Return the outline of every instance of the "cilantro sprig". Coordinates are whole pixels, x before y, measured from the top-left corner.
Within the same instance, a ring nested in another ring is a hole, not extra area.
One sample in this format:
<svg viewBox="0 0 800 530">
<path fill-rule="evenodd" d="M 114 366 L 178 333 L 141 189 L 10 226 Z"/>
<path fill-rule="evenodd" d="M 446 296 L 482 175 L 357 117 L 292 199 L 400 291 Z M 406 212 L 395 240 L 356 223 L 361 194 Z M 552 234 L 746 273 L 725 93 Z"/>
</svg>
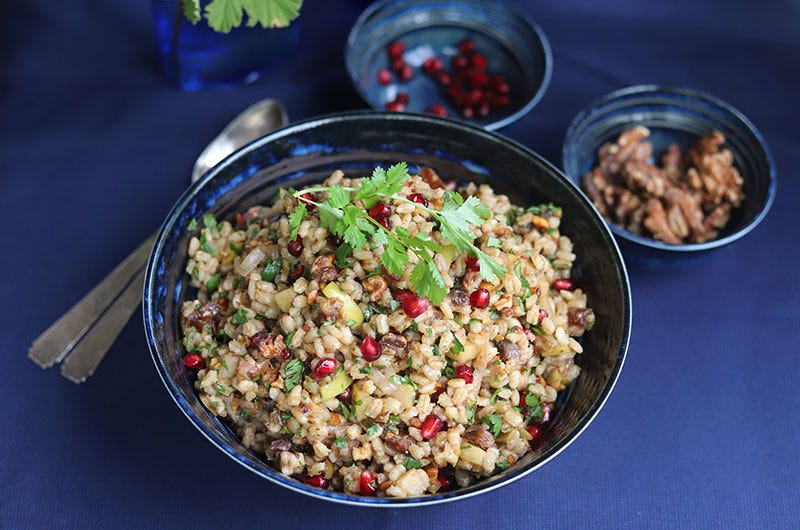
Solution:
<svg viewBox="0 0 800 530">
<path fill-rule="evenodd" d="M 441 245 L 424 232 L 413 234 L 404 227 L 397 227 L 392 231 L 368 215 L 368 209 L 380 201 L 407 202 L 426 213 L 438 224 L 441 235 L 458 250 L 478 260 L 481 276 L 490 283 L 496 283 L 506 274 L 506 269 L 476 246 L 473 226 L 481 226 L 491 215 L 489 208 L 473 195 L 465 199 L 458 193 L 451 190 L 445 193 L 441 209 L 437 210 L 412 201 L 398 194 L 409 179 L 407 163 L 401 162 L 386 169 L 377 166 L 370 177 L 362 179 L 360 188 L 340 187 L 314 187 L 292 192 L 292 196 L 296 198 L 308 193 L 326 193 L 328 198 L 318 201 L 299 201 L 288 218 L 292 238 L 296 237 L 301 223 L 308 215 L 307 203 L 316 204 L 322 226 L 343 239 L 345 250 L 336 254 L 337 261 L 341 263 L 352 250 L 381 246 L 380 261 L 390 275 L 402 275 L 413 254 L 418 259 L 407 280 L 412 291 L 436 304 L 441 303 L 447 293 L 444 280 L 434 261 L 434 254 L 441 250 Z"/>
</svg>

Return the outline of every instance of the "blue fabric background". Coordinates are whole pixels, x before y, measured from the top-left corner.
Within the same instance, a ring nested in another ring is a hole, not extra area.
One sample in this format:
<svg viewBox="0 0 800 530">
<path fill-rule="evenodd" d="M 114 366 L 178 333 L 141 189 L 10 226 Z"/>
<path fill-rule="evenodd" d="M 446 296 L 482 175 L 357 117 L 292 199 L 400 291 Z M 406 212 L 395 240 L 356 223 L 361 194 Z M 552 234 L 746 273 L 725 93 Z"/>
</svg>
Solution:
<svg viewBox="0 0 800 530">
<path fill-rule="evenodd" d="M 359 528 L 704 527 L 727 528 L 800 526 L 800 367 L 799 181 L 800 2 L 577 0 L 516 2 L 546 31 L 554 51 L 554 74 L 547 94 L 528 116 L 502 131 L 558 163 L 565 130 L 574 114 L 593 99 L 624 85 L 658 82 L 707 90 L 739 108 L 760 128 L 772 149 L 779 175 L 778 195 L 770 215 L 751 235 L 685 271 L 654 273 L 631 268 L 635 320 L 629 356 L 616 389 L 596 421 L 567 451 L 528 478 L 484 496 L 443 506 L 402 511 L 366 510 L 315 501 L 273 486 L 227 459 L 191 427 L 171 401 L 152 367 L 137 313 L 96 375 L 80 388 L 59 377 L 57 370 L 42 372 L 25 358 L 29 343 L 155 229 L 186 184 L 195 157 L 226 122 L 248 104 L 270 95 L 284 100 L 292 119 L 363 106 L 345 76 L 341 52 L 346 35 L 364 2 L 341 0 L 307 3 L 301 16 L 303 52 L 256 85 L 231 91 L 183 93 L 168 85 L 157 70 L 148 1 L 58 2 L 39 0 L 7 5 L 0 26 L 0 221 L 6 233 L 0 252 L 0 328 L 4 340 L 0 376 L 0 528 L 176 528 L 180 527 L 283 528 L 336 527 Z"/>
</svg>

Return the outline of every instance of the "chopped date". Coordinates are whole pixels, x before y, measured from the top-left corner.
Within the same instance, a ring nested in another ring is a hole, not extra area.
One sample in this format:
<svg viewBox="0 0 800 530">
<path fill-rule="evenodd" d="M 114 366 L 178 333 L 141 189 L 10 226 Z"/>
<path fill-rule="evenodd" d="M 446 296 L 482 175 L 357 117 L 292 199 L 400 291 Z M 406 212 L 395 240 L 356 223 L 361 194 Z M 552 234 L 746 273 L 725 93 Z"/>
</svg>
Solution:
<svg viewBox="0 0 800 530">
<path fill-rule="evenodd" d="M 485 450 L 495 445 L 495 440 L 493 436 L 489 431 L 487 425 L 483 423 L 475 425 L 472 425 L 467 428 L 463 436 L 464 440 Z"/>
<path fill-rule="evenodd" d="M 287 451 L 291 450 L 293 446 L 290 440 L 284 439 L 277 439 L 270 442 L 270 449 L 274 451 Z"/>
<path fill-rule="evenodd" d="M 336 280 L 339 274 L 334 264 L 335 259 L 333 254 L 325 254 L 316 258 L 311 268 L 311 277 L 320 282 L 330 282 Z"/>
<path fill-rule="evenodd" d="M 401 335 L 391 333 L 387 333 L 380 339 L 381 352 L 390 352 L 397 356 L 406 350 L 408 342 L 406 338 Z"/>
<path fill-rule="evenodd" d="M 208 302 L 189 315 L 186 320 L 188 324 L 194 327 L 200 332 L 205 325 L 211 325 L 216 328 L 219 323 L 223 312 L 227 309 L 228 303 L 227 299 L 223 298 L 218 300 Z"/>
<path fill-rule="evenodd" d="M 592 309 L 588 308 L 582 308 L 570 307 L 568 310 L 568 333 L 572 336 L 581 336 L 591 321 L 594 322 L 595 316 Z"/>
<path fill-rule="evenodd" d="M 458 289 L 451 289 L 449 295 L 453 304 L 457 306 L 466 306 L 469 302 L 469 298 L 467 294 L 464 290 Z"/>
<path fill-rule="evenodd" d="M 408 453 L 409 447 L 414 443 L 414 439 L 409 434 L 397 434 L 390 431 L 387 431 L 384 436 L 384 444 L 395 454 L 404 454 Z"/>
</svg>

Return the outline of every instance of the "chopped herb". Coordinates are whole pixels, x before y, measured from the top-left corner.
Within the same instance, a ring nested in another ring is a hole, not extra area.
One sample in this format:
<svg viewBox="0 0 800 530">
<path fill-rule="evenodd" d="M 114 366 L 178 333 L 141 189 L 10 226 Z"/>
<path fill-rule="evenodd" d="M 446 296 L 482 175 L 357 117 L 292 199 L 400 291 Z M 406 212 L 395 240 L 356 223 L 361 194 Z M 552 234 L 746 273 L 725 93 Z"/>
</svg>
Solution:
<svg viewBox="0 0 800 530">
<path fill-rule="evenodd" d="M 348 441 L 346 437 L 342 436 L 336 438 L 335 442 L 336 446 L 340 449 L 346 449 L 348 445 Z"/>
<path fill-rule="evenodd" d="M 292 331 L 285 336 L 285 344 L 287 347 L 291 347 L 291 344 L 292 340 L 296 333 L 296 331 Z"/>
<path fill-rule="evenodd" d="M 557 229 L 553 228 L 551 228 L 544 232 L 548 235 L 552 235 L 556 233 Z"/>
<path fill-rule="evenodd" d="M 531 392 L 527 392 L 525 399 L 525 403 L 528 410 L 526 416 L 526 421 L 531 421 L 538 422 L 542 420 L 543 416 L 543 411 L 539 396 Z"/>
<path fill-rule="evenodd" d="M 562 209 L 551 202 L 550 203 L 529 207 L 525 212 L 546 217 L 554 216 L 558 216 L 557 217 L 561 215 Z"/>
<path fill-rule="evenodd" d="M 356 325 L 358 323 L 354 320 L 350 319 L 346 322 L 346 326 L 348 327 L 352 327 Z"/>
<path fill-rule="evenodd" d="M 407 470 L 415 469 L 419 469 L 422 468 L 422 464 L 417 460 L 410 456 L 407 456 L 404 465 Z"/>
<path fill-rule="evenodd" d="M 477 323 L 479 324 L 482 322 L 479 319 L 473 318 L 469 321 L 468 325 L 470 325 L 470 327 L 473 323 Z"/>
<path fill-rule="evenodd" d="M 518 262 L 515 268 L 515 272 L 520 281 L 523 288 L 528 288 L 529 286 L 529 281 L 523 275 L 521 269 L 521 262 Z"/>
<path fill-rule="evenodd" d="M 219 362 L 227 371 L 229 369 L 227 364 L 225 360 L 220 359 Z"/>
<path fill-rule="evenodd" d="M 471 400 L 466 407 L 466 419 L 469 424 L 473 423 L 475 418 L 476 408 L 476 404 L 477 404 L 475 400 Z"/>
<path fill-rule="evenodd" d="M 596 322 L 596 320 L 592 320 L 588 322 L 585 328 L 587 331 L 592 329 L 594 326 Z"/>
<path fill-rule="evenodd" d="M 340 268 L 345 268 L 349 265 L 347 259 L 352 253 L 352 248 L 348 243 L 343 243 L 334 251 L 334 255 L 336 263 Z"/>
<path fill-rule="evenodd" d="M 393 375 L 389 377 L 389 381 L 393 384 L 399 386 L 403 384 L 402 380 L 399 375 L 394 374 Z"/>
<path fill-rule="evenodd" d="M 221 279 L 221 274 L 217 273 L 206 283 L 206 287 L 209 293 L 213 293 L 218 289 Z"/>
<path fill-rule="evenodd" d="M 236 325 L 242 325 L 248 321 L 247 311 L 243 308 L 239 308 L 236 312 L 231 318 L 231 322 Z"/>
<path fill-rule="evenodd" d="M 261 278 L 263 281 L 274 282 L 277 275 L 281 272 L 283 263 L 282 259 L 279 259 L 268 261 L 264 269 L 261 273 Z"/>
<path fill-rule="evenodd" d="M 189 231 L 194 231 L 197 227 L 197 223 L 196 219 L 192 219 L 188 225 L 187 228 Z"/>
<path fill-rule="evenodd" d="M 493 436 L 493 437 L 497 438 L 500 434 L 502 429 L 502 417 L 496 414 L 492 414 L 484 417 L 481 421 L 488 425 L 489 429 Z"/>
<path fill-rule="evenodd" d="M 413 331 L 418 331 L 418 323 L 414 320 L 412 320 L 411 326 L 410 326 Z"/>
<path fill-rule="evenodd" d="M 233 242 L 229 242 L 229 249 L 235 253 L 236 255 L 240 255 L 242 252 L 242 247 L 237 245 Z"/>
<path fill-rule="evenodd" d="M 212 255 L 215 253 L 215 249 L 208 243 L 206 236 L 205 231 L 202 230 L 200 240 L 200 249 L 205 252 Z"/>
<path fill-rule="evenodd" d="M 321 325 L 321 327 L 326 327 L 331 326 L 336 324 L 336 321 L 330 320 L 326 320 L 328 321 L 324 321 Z"/>
<path fill-rule="evenodd" d="M 433 337 L 433 329 L 431 328 L 427 328 L 426 330 L 426 334 L 431 338 Z"/>
<path fill-rule="evenodd" d="M 368 304 L 367 307 L 368 312 L 372 314 L 382 314 L 384 309 L 380 306 L 372 304 Z M 365 316 L 365 320 L 369 320 L 366 318 Z"/>
<path fill-rule="evenodd" d="M 501 472 L 507 470 L 510 465 L 507 459 L 505 459 L 497 461 L 496 466 L 496 470 Z"/>
<path fill-rule="evenodd" d="M 196 279 L 200 278 L 199 277 L 199 270 L 197 266 L 195 265 L 192 269 L 192 277 Z"/>
<path fill-rule="evenodd" d="M 225 388 L 222 384 L 217 383 L 213 385 L 216 391 L 215 395 L 217 396 L 221 396 L 225 392 Z"/>
<path fill-rule="evenodd" d="M 501 387 L 501 388 L 496 389 L 493 393 L 490 399 L 490 404 L 494 404 L 496 401 L 500 393 L 505 387 Z"/>
<path fill-rule="evenodd" d="M 214 215 L 209 213 L 205 213 L 202 218 L 204 226 L 212 230 L 216 230 L 217 226 L 217 222 Z"/>
<path fill-rule="evenodd" d="M 454 368 L 452 364 L 452 360 L 448 357 L 446 359 L 446 364 L 444 369 L 443 370 L 443 375 L 448 378 L 453 379 L 451 378 L 455 377 L 455 372 Z"/>
<path fill-rule="evenodd" d="M 247 410 L 243 409 L 242 408 L 239 412 L 239 418 L 243 421 L 247 421 L 249 418 L 249 413 Z"/>
<path fill-rule="evenodd" d="M 257 314 L 255 315 L 255 319 L 264 322 L 268 322 L 269 319 L 263 315 Z"/>
<path fill-rule="evenodd" d="M 454 356 L 458 356 L 460 353 L 464 352 L 465 349 L 463 345 L 453 333 L 453 339 L 455 343 L 450 349 L 450 353 L 454 355 Z"/>
<path fill-rule="evenodd" d="M 544 333 L 539 326 L 540 325 L 534 325 L 530 326 L 530 329 L 539 335 L 544 336 Z"/>
<path fill-rule="evenodd" d="M 441 356 L 441 352 L 438 346 L 434 345 L 432 348 L 432 351 L 435 356 Z"/>
<path fill-rule="evenodd" d="M 390 309 L 392 312 L 397 310 L 401 305 L 401 304 L 398 300 L 392 299 L 390 301 Z"/>
<path fill-rule="evenodd" d="M 491 248 L 502 248 L 502 242 L 499 238 L 491 236 L 490 236 L 487 241 L 487 246 Z"/>
<path fill-rule="evenodd" d="M 372 375 L 373 373 L 372 367 L 366 366 L 359 369 L 360 372 L 365 374 L 368 375 Z"/>
<path fill-rule="evenodd" d="M 373 423 L 371 423 L 368 427 L 366 431 L 366 435 L 370 438 L 374 436 L 379 432 L 380 428 L 377 424 Z"/>
<path fill-rule="evenodd" d="M 301 382 L 304 370 L 304 366 L 301 360 L 297 358 L 294 358 L 288 362 L 284 369 L 284 375 L 283 373 L 285 391 L 288 393 Z"/>
<path fill-rule="evenodd" d="M 399 417 L 395 415 L 390 415 L 389 420 L 386 425 L 386 429 L 392 432 L 397 433 L 398 433 L 398 430 L 397 425 L 400 421 Z"/>
<path fill-rule="evenodd" d="M 340 406 L 339 407 L 341 412 L 345 419 L 349 421 L 354 415 L 351 409 L 344 403 L 340 402 Z"/>
</svg>

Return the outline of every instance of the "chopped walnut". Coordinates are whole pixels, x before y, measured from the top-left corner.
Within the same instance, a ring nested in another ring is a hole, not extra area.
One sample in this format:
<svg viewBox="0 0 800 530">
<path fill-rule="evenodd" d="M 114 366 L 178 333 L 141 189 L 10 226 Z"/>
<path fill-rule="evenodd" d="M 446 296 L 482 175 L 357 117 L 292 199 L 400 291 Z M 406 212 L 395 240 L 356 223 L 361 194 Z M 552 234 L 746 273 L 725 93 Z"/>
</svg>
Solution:
<svg viewBox="0 0 800 530">
<path fill-rule="evenodd" d="M 661 156 L 661 169 L 650 162 L 653 152 L 652 144 L 646 140 L 650 131 L 640 125 L 622 132 L 615 143 L 606 143 L 598 151 L 598 166 L 584 176 L 582 183 L 584 189 L 600 213 L 608 220 L 636 234 L 647 235 L 668 243 L 701 242 L 713 239 L 730 218 L 732 208 L 740 206 L 744 198 L 742 177 L 734 166 L 731 151 L 722 148 L 726 138 L 717 130 L 698 139 L 684 156 L 677 145 L 671 144 Z"/>
<path fill-rule="evenodd" d="M 397 356 L 401 354 L 406 350 L 408 343 L 407 339 L 401 335 L 393 333 L 386 333 L 380 340 L 381 351 L 385 353 L 391 353 Z"/>
<path fill-rule="evenodd" d="M 316 258 L 311 268 L 311 274 L 312 278 L 320 282 L 330 282 L 336 280 L 339 274 L 334 264 L 334 256 L 331 254 L 325 254 Z"/>
<path fill-rule="evenodd" d="M 370 293 L 370 301 L 376 302 L 380 300 L 388 287 L 387 281 L 381 275 L 375 275 L 364 279 L 362 283 L 365 289 Z"/>
</svg>

